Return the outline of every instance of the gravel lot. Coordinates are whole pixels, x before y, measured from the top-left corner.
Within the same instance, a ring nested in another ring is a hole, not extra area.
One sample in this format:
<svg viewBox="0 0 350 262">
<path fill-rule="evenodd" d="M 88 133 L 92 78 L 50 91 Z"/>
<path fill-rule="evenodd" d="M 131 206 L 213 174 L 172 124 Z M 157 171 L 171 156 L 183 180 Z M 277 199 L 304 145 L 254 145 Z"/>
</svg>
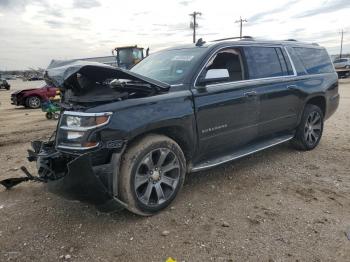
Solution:
<svg viewBox="0 0 350 262">
<path fill-rule="evenodd" d="M 126 211 L 110 214 L 99 213 L 93 207 L 77 202 L 64 200 L 45 191 L 43 185 L 36 183 L 25 183 L 8 191 L 0 187 L 0 261 L 165 261 L 169 256 L 179 261 L 350 261 L 350 80 L 340 80 L 341 101 L 337 112 L 326 124 L 321 144 L 312 152 L 298 152 L 291 148 L 288 143 L 276 147 L 207 171 L 188 175 L 183 189 L 171 207 L 153 217 L 138 217 Z M 12 86 L 10 91 L 0 90 L 0 179 L 22 175 L 19 167 L 24 164 L 30 171 L 35 172 L 35 165 L 26 161 L 26 151 L 31 140 L 48 137 L 54 129 L 57 122 L 45 119 L 44 113 L 39 110 L 30 110 L 10 105 L 10 94 L 13 90 L 40 85 L 40 82 L 25 82 L 9 81 Z"/>
</svg>

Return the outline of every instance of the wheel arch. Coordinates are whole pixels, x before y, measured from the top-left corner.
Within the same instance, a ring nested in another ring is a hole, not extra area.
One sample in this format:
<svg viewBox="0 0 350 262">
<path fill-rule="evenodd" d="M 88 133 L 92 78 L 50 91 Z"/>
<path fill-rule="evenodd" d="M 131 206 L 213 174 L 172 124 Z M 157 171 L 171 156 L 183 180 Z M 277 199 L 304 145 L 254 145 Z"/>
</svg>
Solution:
<svg viewBox="0 0 350 262">
<path fill-rule="evenodd" d="M 308 99 L 305 104 L 304 107 L 304 109 L 307 104 L 311 104 L 319 107 L 322 111 L 324 118 L 325 116 L 327 111 L 326 110 L 326 100 L 325 96 L 319 95 L 315 96 L 314 96 Z"/>
<path fill-rule="evenodd" d="M 148 135 L 153 134 L 163 135 L 168 137 L 175 141 L 180 147 L 183 152 L 185 156 L 186 162 L 188 162 L 192 159 L 194 152 L 194 144 L 193 139 L 189 133 L 190 132 L 183 127 L 179 126 L 163 126 L 165 127 L 160 127 L 148 130 L 148 131 L 140 133 L 136 135 L 135 135 L 128 140 L 127 147 L 131 145 L 132 144 L 136 143 L 142 138 Z"/>
</svg>

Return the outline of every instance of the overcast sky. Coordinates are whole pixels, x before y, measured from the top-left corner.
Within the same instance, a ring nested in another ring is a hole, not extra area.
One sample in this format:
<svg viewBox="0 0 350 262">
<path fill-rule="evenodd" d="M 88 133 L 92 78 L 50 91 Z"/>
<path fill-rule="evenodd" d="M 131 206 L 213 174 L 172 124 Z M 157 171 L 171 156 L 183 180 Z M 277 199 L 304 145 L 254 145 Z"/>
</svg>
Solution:
<svg viewBox="0 0 350 262">
<path fill-rule="evenodd" d="M 249 21 L 244 24 L 243 34 L 268 39 L 286 39 L 291 38 L 303 41 L 317 42 L 326 47 L 331 54 L 339 53 L 340 32 L 342 28 L 347 32 L 344 36 L 344 52 L 350 52 L 350 0 L 246 0 L 242 1 L 224 0 L 125 0 L 120 1 L 110 0 L 0 0 L 0 70 L 25 69 L 29 67 L 46 67 L 51 59 L 67 59 L 85 57 L 110 55 L 113 47 L 117 46 L 138 44 L 143 47 L 150 47 L 151 52 L 162 48 L 192 41 L 192 33 L 189 27 L 190 21 L 189 12 L 198 11 L 203 13 L 198 22 L 198 36 L 208 40 L 239 35 L 239 26 L 235 21 L 241 16 Z"/>
</svg>

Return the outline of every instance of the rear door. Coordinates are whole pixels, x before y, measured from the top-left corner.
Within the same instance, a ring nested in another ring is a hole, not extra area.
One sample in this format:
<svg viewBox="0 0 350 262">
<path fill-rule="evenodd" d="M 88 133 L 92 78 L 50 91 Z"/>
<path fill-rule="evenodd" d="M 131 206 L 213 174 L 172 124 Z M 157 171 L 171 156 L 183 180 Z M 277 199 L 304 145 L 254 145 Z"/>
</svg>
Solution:
<svg viewBox="0 0 350 262">
<path fill-rule="evenodd" d="M 249 79 L 256 83 L 256 92 L 258 93 L 260 104 L 258 120 L 258 136 L 265 136 L 295 128 L 297 124 L 297 119 L 300 106 L 300 94 L 295 79 L 295 73 L 287 52 L 282 46 L 252 46 L 243 48 L 247 63 Z"/>
<path fill-rule="evenodd" d="M 209 69 L 225 69 L 229 70 L 230 80 L 207 84 L 205 86 L 197 85 L 193 91 L 199 143 L 199 160 L 215 158 L 230 153 L 236 148 L 245 145 L 254 139 L 257 135 L 257 127 L 259 102 L 254 87 L 245 84 L 245 68 L 242 57 L 242 48 L 226 48 L 218 51 L 209 59 L 200 76 L 203 76 Z"/>
</svg>

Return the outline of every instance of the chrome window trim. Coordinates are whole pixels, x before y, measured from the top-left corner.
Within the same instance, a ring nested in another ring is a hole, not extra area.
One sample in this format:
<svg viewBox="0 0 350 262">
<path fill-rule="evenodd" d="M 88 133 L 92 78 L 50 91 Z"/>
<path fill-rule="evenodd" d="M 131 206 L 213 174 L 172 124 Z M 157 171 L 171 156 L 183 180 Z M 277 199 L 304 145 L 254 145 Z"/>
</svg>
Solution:
<svg viewBox="0 0 350 262">
<path fill-rule="evenodd" d="M 289 60 L 291 64 L 293 72 L 294 73 L 293 76 L 297 76 L 297 73 L 293 60 L 292 60 L 288 50 L 287 49 L 285 45 L 284 47 L 283 47 L 285 51 L 287 54 Z"/>
<path fill-rule="evenodd" d="M 247 84 L 256 82 L 263 83 L 269 82 L 274 80 L 283 79 L 292 79 L 296 77 L 293 75 L 289 75 L 287 76 L 281 76 L 264 78 L 252 79 L 236 81 L 234 81 L 222 83 L 211 84 L 206 86 L 207 88 L 216 86 L 235 85 L 235 86 L 238 85 Z"/>
<path fill-rule="evenodd" d="M 260 80 L 267 80 L 281 78 L 287 78 L 296 77 L 297 73 L 293 62 L 288 51 L 285 46 L 281 45 L 261 45 L 257 44 L 247 45 L 237 44 L 239 45 L 230 45 L 222 47 L 212 54 L 207 60 L 197 75 L 193 84 L 193 88 L 197 87 L 196 83 L 197 83 L 199 77 L 210 59 L 220 51 L 223 49 L 229 48 L 242 47 L 261 47 L 276 48 L 280 48 L 285 50 L 292 67 L 293 73 L 293 75 L 280 76 L 274 77 L 259 78 L 253 79 L 247 79 L 243 80 L 233 81 L 222 83 L 207 85 L 207 87 L 225 84 L 240 83 L 240 84 L 248 82 L 248 83 L 253 81 Z"/>
</svg>

